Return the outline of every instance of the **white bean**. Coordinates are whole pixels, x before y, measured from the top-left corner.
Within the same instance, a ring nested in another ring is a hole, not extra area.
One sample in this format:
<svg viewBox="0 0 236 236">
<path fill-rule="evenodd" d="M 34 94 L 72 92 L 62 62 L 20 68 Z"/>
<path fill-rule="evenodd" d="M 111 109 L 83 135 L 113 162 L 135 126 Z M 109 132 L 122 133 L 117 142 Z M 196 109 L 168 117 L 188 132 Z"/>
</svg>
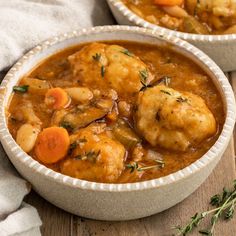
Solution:
<svg viewBox="0 0 236 236">
<path fill-rule="evenodd" d="M 19 128 L 17 132 L 16 141 L 21 148 L 26 152 L 28 153 L 29 152 L 32 150 L 35 144 L 39 131 L 39 129 L 35 127 L 30 124 L 24 124 Z"/>
<path fill-rule="evenodd" d="M 182 8 L 178 6 L 165 6 L 167 7 L 163 7 L 163 10 L 170 15 L 174 17 L 181 18 L 187 17 L 188 15 L 188 13 Z"/>
<path fill-rule="evenodd" d="M 85 87 L 75 87 L 73 88 L 69 88 L 65 89 L 65 90 L 72 99 L 78 102 L 85 103 L 92 99 L 93 98 L 93 94 L 90 89 L 89 89 Z"/>
</svg>

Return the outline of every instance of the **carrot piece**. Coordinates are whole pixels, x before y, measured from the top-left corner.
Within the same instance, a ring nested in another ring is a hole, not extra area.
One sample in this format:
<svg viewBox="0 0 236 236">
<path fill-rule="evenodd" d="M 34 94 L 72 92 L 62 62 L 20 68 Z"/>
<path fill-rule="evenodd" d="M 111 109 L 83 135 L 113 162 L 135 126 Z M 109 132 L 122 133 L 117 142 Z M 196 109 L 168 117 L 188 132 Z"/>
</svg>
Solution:
<svg viewBox="0 0 236 236">
<path fill-rule="evenodd" d="M 60 88 L 52 88 L 48 90 L 45 96 L 45 102 L 48 106 L 53 108 L 54 109 L 60 109 L 68 106 L 70 102 L 70 99 L 67 93 L 67 92 Z"/>
<path fill-rule="evenodd" d="M 181 5 L 183 2 L 183 0 L 154 0 L 154 4 L 161 5 L 170 6 Z"/>
<path fill-rule="evenodd" d="M 59 127 L 48 127 L 50 128 L 46 128 L 41 132 L 40 132 L 36 141 L 35 148 L 35 153 L 38 159 L 42 162 L 46 164 L 50 164 L 55 163 L 64 158 L 66 155 L 68 151 L 70 143 L 69 135 L 66 129 Z"/>
</svg>

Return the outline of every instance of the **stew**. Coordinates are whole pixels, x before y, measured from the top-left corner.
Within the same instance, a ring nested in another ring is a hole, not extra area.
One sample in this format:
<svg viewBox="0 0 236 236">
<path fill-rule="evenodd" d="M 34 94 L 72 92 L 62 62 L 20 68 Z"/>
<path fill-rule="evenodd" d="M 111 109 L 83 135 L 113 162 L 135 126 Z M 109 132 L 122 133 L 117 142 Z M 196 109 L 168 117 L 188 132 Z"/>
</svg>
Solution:
<svg viewBox="0 0 236 236">
<path fill-rule="evenodd" d="M 236 33 L 236 2 L 231 0 L 171 0 L 122 0 L 127 7 L 136 14 L 147 21 L 153 24 L 159 25 L 170 29 L 189 33 L 198 34 L 232 34 Z"/>
<path fill-rule="evenodd" d="M 13 94 L 7 114 L 9 131 L 21 148 L 36 160 L 55 171 L 74 177 L 91 181 L 109 183 L 123 183 L 147 180 L 167 175 L 188 166 L 202 156 L 215 142 L 221 132 L 225 117 L 221 97 L 210 78 L 192 61 L 174 52 L 168 47 L 161 48 L 157 46 L 123 41 L 108 41 L 80 45 L 65 50 L 49 57 L 20 80 L 19 84 L 13 88 Z"/>
</svg>

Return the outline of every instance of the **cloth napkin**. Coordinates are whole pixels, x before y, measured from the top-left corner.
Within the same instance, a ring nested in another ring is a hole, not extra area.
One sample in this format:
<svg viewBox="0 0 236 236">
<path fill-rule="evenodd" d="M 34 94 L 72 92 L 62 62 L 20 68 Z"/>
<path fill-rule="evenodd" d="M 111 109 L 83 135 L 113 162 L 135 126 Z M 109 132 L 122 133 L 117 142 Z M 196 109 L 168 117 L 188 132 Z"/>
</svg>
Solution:
<svg viewBox="0 0 236 236">
<path fill-rule="evenodd" d="M 6 69 L 10 67 L 14 62 L 28 50 L 47 38 L 82 27 L 89 27 L 97 25 L 109 25 L 114 24 L 114 20 L 109 10 L 105 0 L 6 0 L 0 0 L 0 50 L 1 54 L 0 59 L 0 79 Z M 9 161 L 0 144 L 0 236 L 18 236 L 23 235 L 36 236 L 41 234 L 39 228 L 42 223 L 36 209 L 33 207 L 23 202 L 24 196 L 30 192 L 30 184 L 20 178 Z"/>
</svg>

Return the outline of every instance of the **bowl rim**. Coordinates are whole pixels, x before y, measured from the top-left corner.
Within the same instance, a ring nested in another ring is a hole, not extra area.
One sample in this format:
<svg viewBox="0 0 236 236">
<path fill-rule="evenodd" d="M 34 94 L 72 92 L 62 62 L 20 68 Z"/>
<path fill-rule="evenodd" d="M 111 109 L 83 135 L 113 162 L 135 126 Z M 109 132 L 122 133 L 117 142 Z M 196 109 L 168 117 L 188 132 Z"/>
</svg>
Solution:
<svg viewBox="0 0 236 236">
<path fill-rule="evenodd" d="M 164 27 L 153 24 L 145 20 L 136 14 L 127 7 L 122 1 L 123 0 L 108 0 L 106 1 L 110 4 L 127 19 L 134 24 L 141 27 L 148 28 L 155 30 L 163 34 L 166 34 L 181 38 L 188 41 L 188 40 L 196 42 L 198 41 L 201 42 L 217 42 L 221 41 L 223 42 L 227 41 L 227 42 L 236 40 L 236 34 L 232 34 L 214 35 L 209 35 L 211 34 L 205 35 L 188 33 L 172 30 Z"/>
<path fill-rule="evenodd" d="M 223 151 L 231 136 L 235 122 L 236 110 L 234 95 L 231 87 L 227 79 L 221 70 L 206 54 L 187 42 L 173 36 L 161 34 L 154 30 L 132 26 L 97 26 L 99 27 L 85 28 L 77 30 L 57 36 L 43 42 L 31 50 L 18 60 L 5 76 L 0 86 L 0 139 L 5 150 L 11 153 L 12 158 L 16 158 L 22 164 L 28 167 L 33 171 L 38 173 L 43 176 L 61 184 L 67 185 L 74 188 L 83 189 L 94 191 L 122 192 L 146 190 L 177 182 L 197 172 L 208 165 Z M 67 40 L 85 35 L 89 35 L 103 33 L 118 33 L 120 32 L 124 32 L 152 37 L 168 42 L 182 50 L 192 55 L 205 65 L 206 65 L 211 72 L 220 83 L 225 102 L 226 110 L 226 117 L 222 132 L 213 146 L 200 158 L 185 168 L 166 176 L 150 180 L 134 183 L 115 184 L 105 183 L 100 183 L 83 180 L 64 175 L 58 172 L 52 170 L 41 164 L 26 153 L 20 148 L 11 135 L 8 129 L 6 121 L 6 111 L 3 103 L 10 101 L 8 98 L 5 102 L 5 94 L 7 90 L 7 83 L 17 77 L 17 71 L 20 71 L 21 67 L 34 56 L 43 52 L 52 46 Z"/>
</svg>

